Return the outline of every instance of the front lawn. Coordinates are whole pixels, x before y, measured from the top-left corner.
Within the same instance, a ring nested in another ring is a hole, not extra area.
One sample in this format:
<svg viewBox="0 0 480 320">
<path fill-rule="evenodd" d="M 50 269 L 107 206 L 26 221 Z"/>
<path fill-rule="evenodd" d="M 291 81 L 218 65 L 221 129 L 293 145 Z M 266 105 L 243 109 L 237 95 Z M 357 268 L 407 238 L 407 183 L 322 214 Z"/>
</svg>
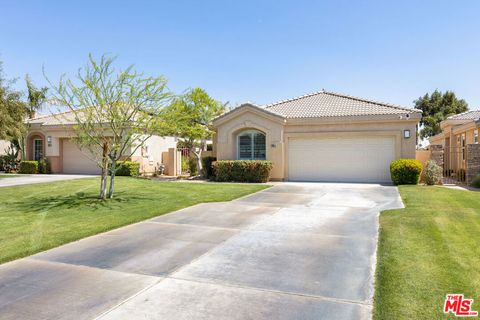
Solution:
<svg viewBox="0 0 480 320">
<path fill-rule="evenodd" d="M 473 310 L 480 311 L 480 192 L 454 190 L 441 187 L 411 186 L 400 186 L 399 189 L 406 209 L 383 211 L 380 216 L 380 233 L 377 263 L 374 319 L 443 319 L 448 317 L 442 313 L 446 293 L 463 293 L 465 297 L 474 299 Z"/>
<path fill-rule="evenodd" d="M 115 199 L 104 201 L 97 199 L 99 184 L 98 178 L 73 180 L 43 184 L 39 184 L 0 188 L 0 263 L 22 257 L 92 235 L 203 202 L 228 201 L 268 187 L 264 185 L 160 182 L 118 176 Z"/>
<path fill-rule="evenodd" d="M 0 179 L 5 178 L 19 177 L 19 175 L 15 174 L 0 174 Z"/>
</svg>

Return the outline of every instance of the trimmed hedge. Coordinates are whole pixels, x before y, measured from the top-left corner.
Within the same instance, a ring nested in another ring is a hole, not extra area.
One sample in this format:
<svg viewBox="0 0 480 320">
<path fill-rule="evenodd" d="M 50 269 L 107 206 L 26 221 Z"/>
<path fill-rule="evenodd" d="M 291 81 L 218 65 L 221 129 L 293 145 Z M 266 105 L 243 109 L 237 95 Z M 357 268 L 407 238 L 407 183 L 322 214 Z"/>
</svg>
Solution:
<svg viewBox="0 0 480 320">
<path fill-rule="evenodd" d="M 267 182 L 269 178 L 270 172 L 273 167 L 273 163 L 271 161 L 259 160 L 222 160 L 220 161 L 216 161 L 212 164 L 215 177 L 215 180 L 221 182 Z"/>
<path fill-rule="evenodd" d="M 203 157 L 202 160 L 203 173 L 206 179 L 207 178 L 213 178 L 214 175 L 212 163 L 216 161 L 216 157 L 210 156 L 206 156 L 208 157 Z"/>
<path fill-rule="evenodd" d="M 45 159 L 38 161 L 38 173 L 45 174 L 49 174 L 51 173 L 51 169 L 50 164 L 46 158 Z"/>
<path fill-rule="evenodd" d="M 413 159 L 399 159 L 391 162 L 390 166 L 390 170 L 392 182 L 396 185 L 409 184 L 418 184 L 422 170 L 422 165 L 420 161 Z"/>
<path fill-rule="evenodd" d="M 21 161 L 19 167 L 19 173 L 22 174 L 34 174 L 38 172 L 38 162 L 36 161 Z"/>
<path fill-rule="evenodd" d="M 140 175 L 140 163 L 133 161 L 117 161 L 117 166 L 118 166 L 116 174 L 118 176 L 129 176 L 136 177 Z"/>
</svg>

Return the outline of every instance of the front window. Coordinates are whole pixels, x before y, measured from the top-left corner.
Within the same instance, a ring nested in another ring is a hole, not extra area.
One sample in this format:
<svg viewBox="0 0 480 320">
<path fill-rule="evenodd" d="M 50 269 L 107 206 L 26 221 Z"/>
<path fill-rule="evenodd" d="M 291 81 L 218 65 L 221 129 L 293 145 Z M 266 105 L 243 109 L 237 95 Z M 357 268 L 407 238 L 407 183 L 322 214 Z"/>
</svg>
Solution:
<svg viewBox="0 0 480 320">
<path fill-rule="evenodd" d="M 265 136 L 262 132 L 256 131 L 248 131 L 241 133 L 238 137 L 237 145 L 238 147 L 238 159 L 243 160 L 266 160 L 266 140 Z"/>
<path fill-rule="evenodd" d="M 43 140 L 39 139 L 35 139 L 34 142 L 34 148 L 33 152 L 34 158 L 35 161 L 39 161 L 42 160 L 43 156 Z"/>
<path fill-rule="evenodd" d="M 474 143 L 477 144 L 478 144 L 478 138 L 479 130 L 477 129 L 475 130 L 474 131 Z"/>
</svg>

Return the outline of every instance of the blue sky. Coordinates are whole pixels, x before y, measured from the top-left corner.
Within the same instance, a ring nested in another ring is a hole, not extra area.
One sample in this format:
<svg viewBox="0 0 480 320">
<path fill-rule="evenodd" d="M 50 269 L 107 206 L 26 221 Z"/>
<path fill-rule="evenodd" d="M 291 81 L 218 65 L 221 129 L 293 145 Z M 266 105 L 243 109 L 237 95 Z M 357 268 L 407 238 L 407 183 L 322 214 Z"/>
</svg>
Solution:
<svg viewBox="0 0 480 320">
<path fill-rule="evenodd" d="M 235 104 L 246 101 L 263 104 L 323 89 L 410 106 L 417 97 L 433 90 L 453 90 L 470 104 L 471 109 L 480 109 L 480 1 L 281 1 L 192 1 L 38 1 L 0 0 L 0 59 L 4 64 L 4 70 L 8 77 L 23 77 L 28 72 L 38 85 L 46 84 L 42 74 L 42 65 L 50 78 L 55 79 L 62 73 L 72 74 L 86 62 L 89 53 L 99 56 L 104 53 L 116 54 L 119 67 L 135 63 L 136 69 L 150 75 L 165 75 L 169 80 L 169 87 L 177 93 L 194 86 L 204 87 L 215 98 Z"/>
</svg>

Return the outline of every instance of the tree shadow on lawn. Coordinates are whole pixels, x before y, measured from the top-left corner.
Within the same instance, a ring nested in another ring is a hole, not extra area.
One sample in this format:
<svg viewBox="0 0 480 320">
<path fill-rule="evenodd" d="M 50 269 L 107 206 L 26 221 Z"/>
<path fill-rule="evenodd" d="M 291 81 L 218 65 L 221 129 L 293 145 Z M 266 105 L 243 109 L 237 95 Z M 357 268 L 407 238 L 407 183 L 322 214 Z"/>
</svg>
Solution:
<svg viewBox="0 0 480 320">
<path fill-rule="evenodd" d="M 78 192 L 74 194 L 63 196 L 42 197 L 34 198 L 30 198 L 14 203 L 14 206 L 23 211 L 34 212 L 42 212 L 54 209 L 73 209 L 78 208 L 92 210 L 107 209 L 112 210 L 117 209 L 121 209 L 123 203 L 146 201 L 147 197 L 136 195 L 131 195 L 126 192 L 117 192 L 113 199 L 104 200 L 100 199 L 96 196 L 82 192 Z"/>
</svg>

